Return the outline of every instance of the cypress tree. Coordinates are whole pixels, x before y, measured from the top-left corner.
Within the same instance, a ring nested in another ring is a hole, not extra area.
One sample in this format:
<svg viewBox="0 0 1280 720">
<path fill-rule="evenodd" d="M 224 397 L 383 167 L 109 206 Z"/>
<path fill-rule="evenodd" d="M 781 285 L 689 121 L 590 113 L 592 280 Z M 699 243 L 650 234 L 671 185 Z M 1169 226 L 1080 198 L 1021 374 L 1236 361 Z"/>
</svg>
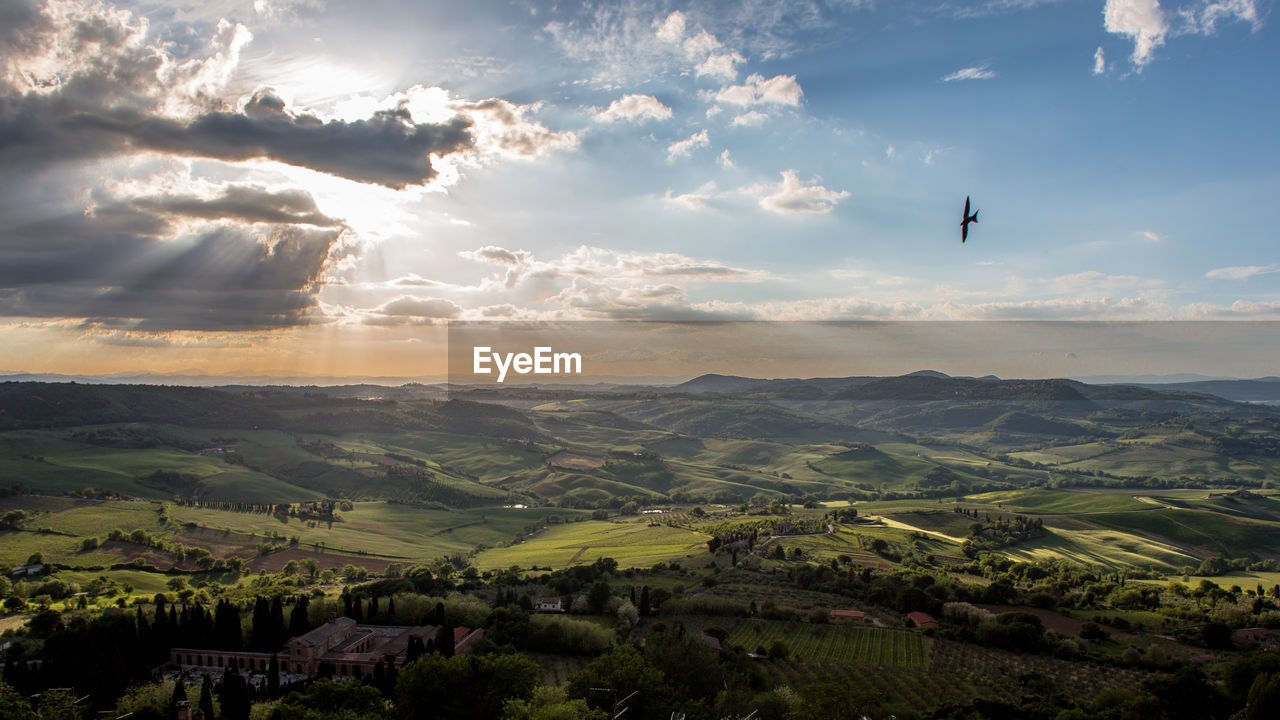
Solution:
<svg viewBox="0 0 1280 720">
<path fill-rule="evenodd" d="M 642 589 L 640 596 L 640 603 L 638 609 L 640 617 L 649 617 L 651 613 L 650 602 L 651 604 L 649 587 L 646 584 Z"/>
<path fill-rule="evenodd" d="M 294 604 L 291 612 L 288 633 L 289 637 L 296 637 L 305 634 L 309 629 L 308 612 L 309 601 L 306 596 L 300 596 Z"/>
<path fill-rule="evenodd" d="M 394 596 L 389 596 L 386 614 L 386 620 L 388 624 L 394 624 L 396 620 L 396 613 Z"/>
<path fill-rule="evenodd" d="M 375 595 L 370 599 L 367 611 L 367 617 L 369 622 L 372 623 L 376 622 L 378 618 L 378 607 L 379 605 L 377 596 Z"/>
<path fill-rule="evenodd" d="M 199 710 L 203 713 L 205 720 L 214 720 L 214 711 L 212 693 L 212 681 L 210 675 L 205 674 L 202 679 L 199 703 Z"/>
<path fill-rule="evenodd" d="M 248 684 L 239 671 L 238 664 L 234 659 L 223 675 L 221 698 L 221 708 L 223 720 L 248 720 L 251 704 Z"/>
<path fill-rule="evenodd" d="M 283 606 L 280 596 L 276 596 L 273 600 L 270 612 L 270 626 L 271 640 L 269 649 L 274 650 L 279 648 L 283 643 L 286 638 L 286 628 L 284 619 Z"/>
<path fill-rule="evenodd" d="M 255 601 L 252 619 L 251 634 L 252 641 L 251 646 L 256 649 L 266 649 L 270 644 L 270 608 L 265 597 L 258 596 Z"/>
<path fill-rule="evenodd" d="M 446 658 L 454 657 L 455 644 L 454 639 L 455 631 L 453 625 L 446 620 L 442 627 L 439 639 L 438 646 L 442 655 Z"/>
<path fill-rule="evenodd" d="M 177 720 L 178 710 L 178 703 L 187 700 L 186 689 L 183 681 L 180 676 L 176 681 L 168 705 L 168 716 L 169 720 Z"/>
<path fill-rule="evenodd" d="M 363 603 L 361 598 L 357 596 L 354 600 L 352 607 L 353 611 L 352 618 L 358 623 L 362 623 L 364 620 L 364 615 L 362 607 Z"/>
<path fill-rule="evenodd" d="M 269 662 L 267 670 L 267 691 L 270 697 L 274 698 L 279 694 L 280 678 L 278 655 L 277 653 L 273 653 Z"/>
</svg>

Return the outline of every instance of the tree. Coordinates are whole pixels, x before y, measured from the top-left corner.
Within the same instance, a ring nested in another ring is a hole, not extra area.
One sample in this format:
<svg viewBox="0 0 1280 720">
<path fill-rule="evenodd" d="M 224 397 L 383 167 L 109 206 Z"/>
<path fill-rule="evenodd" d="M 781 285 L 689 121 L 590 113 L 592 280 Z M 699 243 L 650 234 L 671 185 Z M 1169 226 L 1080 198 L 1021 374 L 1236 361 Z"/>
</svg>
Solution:
<svg viewBox="0 0 1280 720">
<path fill-rule="evenodd" d="M 273 653 L 270 659 L 267 670 L 267 691 L 270 697 L 274 697 L 278 695 L 280 686 L 280 675 L 278 653 Z"/>
<path fill-rule="evenodd" d="M 848 684 L 832 682 L 822 682 L 805 687 L 800 703 L 793 711 L 793 716 L 805 718 L 822 718 L 826 720 L 860 720 L 876 717 L 883 701 L 879 693 L 873 690 L 857 688 Z"/>
<path fill-rule="evenodd" d="M 592 614 L 600 614 L 604 612 L 605 606 L 612 594 L 611 588 L 607 582 L 601 581 L 597 581 L 592 587 L 588 594 L 587 599 L 589 609 Z"/>
<path fill-rule="evenodd" d="M 464 655 L 448 658 L 441 655 L 426 655 L 400 670 L 396 688 L 397 703 L 401 716 L 407 720 L 426 720 L 430 718 L 474 718 L 478 720 L 496 720 L 501 717 L 504 703 L 511 698 L 527 698 L 539 683 L 542 672 L 536 663 L 520 655 Z"/>
<path fill-rule="evenodd" d="M 286 695 L 277 705 L 280 720 L 319 720 L 369 718 L 382 717 L 385 710 L 385 702 L 378 690 L 354 680 L 338 681 L 320 679 L 301 690 L 296 690 Z"/>
<path fill-rule="evenodd" d="M 300 596 L 294 604 L 290 614 L 290 619 L 288 633 L 289 637 L 294 637 L 305 634 L 309 629 L 308 611 L 309 601 L 306 596 Z"/>
<path fill-rule="evenodd" d="M 214 718 L 214 709 L 212 693 L 212 681 L 210 675 L 205 674 L 202 679 L 200 696 L 198 706 L 206 719 L 207 720 Z"/>
<path fill-rule="evenodd" d="M 542 686 L 535 689 L 528 700 L 516 698 L 507 700 L 503 708 L 502 720 L 607 720 L 609 714 L 602 710 L 591 708 L 583 699 L 569 699 L 564 689 L 557 687 Z"/>
<path fill-rule="evenodd" d="M 23 696 L 11 686 L 5 682 L 0 681 L 0 717 L 10 720 L 37 720 L 37 716 Z"/>
<path fill-rule="evenodd" d="M 636 694 L 627 704 L 628 712 L 624 717 L 646 720 L 667 720 L 669 713 L 670 692 L 661 672 L 630 645 L 617 647 L 596 659 L 584 669 L 569 678 L 568 693 L 571 697 L 585 700 L 591 707 L 612 712 L 614 701 Z M 612 692 L 594 692 L 591 688 L 610 688 Z"/>
<path fill-rule="evenodd" d="M 662 673 L 668 685 L 679 698 L 694 699 L 714 696 L 721 685 L 721 675 L 717 653 L 691 633 L 687 632 L 682 624 L 674 628 L 659 632 L 651 632 L 646 639 L 644 647 L 644 657 Z"/>
<path fill-rule="evenodd" d="M 167 714 L 170 720 L 176 720 L 178 713 L 178 703 L 187 701 L 187 696 L 186 687 L 182 679 L 178 678 L 175 683 L 168 705 L 168 710 Z"/>
<path fill-rule="evenodd" d="M 220 700 L 221 711 L 223 720 L 248 720 L 250 711 L 251 703 L 248 683 L 239 671 L 237 663 L 233 660 L 231 666 L 224 672 Z"/>
<path fill-rule="evenodd" d="M 1244 720 L 1263 720 L 1270 718 L 1280 717 L 1280 673 L 1264 676 L 1258 676 L 1254 681 L 1248 694 L 1247 703 L 1240 717 Z"/>
</svg>

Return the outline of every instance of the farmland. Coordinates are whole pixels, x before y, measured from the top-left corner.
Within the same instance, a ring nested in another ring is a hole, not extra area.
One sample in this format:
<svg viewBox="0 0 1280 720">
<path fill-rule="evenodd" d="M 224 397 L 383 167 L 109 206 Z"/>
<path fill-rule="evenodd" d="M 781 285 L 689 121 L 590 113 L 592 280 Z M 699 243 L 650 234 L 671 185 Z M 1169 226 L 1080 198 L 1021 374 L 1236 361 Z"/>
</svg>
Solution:
<svg viewBox="0 0 1280 720">
<path fill-rule="evenodd" d="M 729 642 L 750 650 L 758 647 L 769 648 L 775 643 L 782 643 L 799 660 L 806 662 L 854 665 L 909 667 L 926 665 L 928 661 L 930 641 L 918 633 L 902 630 L 841 625 L 816 625 L 755 620 L 748 620 L 735 626 L 729 637 Z"/>
<path fill-rule="evenodd" d="M 619 522 L 586 521 L 548 527 L 516 545 L 483 551 L 475 558 L 476 566 L 485 569 L 498 569 L 516 565 L 523 567 L 538 566 L 560 568 L 576 564 L 589 564 L 601 557 L 611 557 L 624 567 L 646 567 L 658 562 L 683 559 L 693 555 L 703 555 L 706 551 L 706 535 L 665 525 L 651 526 L 645 521 Z"/>
</svg>

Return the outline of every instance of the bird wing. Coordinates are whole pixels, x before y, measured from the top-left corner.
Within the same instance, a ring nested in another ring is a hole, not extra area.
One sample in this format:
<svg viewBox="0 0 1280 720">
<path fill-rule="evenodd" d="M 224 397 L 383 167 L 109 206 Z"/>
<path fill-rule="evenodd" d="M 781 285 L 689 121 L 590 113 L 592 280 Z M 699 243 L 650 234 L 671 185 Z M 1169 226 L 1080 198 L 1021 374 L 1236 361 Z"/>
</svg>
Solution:
<svg viewBox="0 0 1280 720">
<path fill-rule="evenodd" d="M 967 238 L 968 227 L 968 223 L 962 223 L 962 245 Z"/>
<path fill-rule="evenodd" d="M 970 213 L 970 197 L 966 195 L 966 201 L 965 206 L 962 217 L 962 222 L 968 218 Z"/>
</svg>

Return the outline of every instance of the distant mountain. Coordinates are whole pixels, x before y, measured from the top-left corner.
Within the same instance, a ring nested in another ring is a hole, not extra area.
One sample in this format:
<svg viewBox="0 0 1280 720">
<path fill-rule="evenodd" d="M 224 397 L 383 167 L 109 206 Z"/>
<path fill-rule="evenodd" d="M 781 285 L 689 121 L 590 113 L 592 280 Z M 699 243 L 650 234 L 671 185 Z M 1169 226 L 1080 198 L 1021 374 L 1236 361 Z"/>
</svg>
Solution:
<svg viewBox="0 0 1280 720">
<path fill-rule="evenodd" d="M 1211 380 L 1155 384 L 1156 383 L 1130 383 L 1134 386 L 1153 389 L 1207 394 L 1238 402 L 1263 403 L 1280 402 L 1280 378 L 1271 376 L 1250 380 Z"/>
<path fill-rule="evenodd" d="M 339 376 L 268 374 L 262 375 L 243 372 L 220 374 L 210 374 L 192 370 L 171 373 L 120 373 L 104 375 L 86 375 L 47 373 L 0 372 L 0 382 L 36 382 L 59 383 L 151 385 L 205 387 L 238 386 L 333 386 L 363 384 L 385 387 L 419 383 L 428 378 L 402 377 L 345 377 Z"/>
<path fill-rule="evenodd" d="M 671 387 L 669 391 L 692 394 L 741 394 L 772 381 L 744 377 L 715 374 L 706 374 Z"/>
</svg>

